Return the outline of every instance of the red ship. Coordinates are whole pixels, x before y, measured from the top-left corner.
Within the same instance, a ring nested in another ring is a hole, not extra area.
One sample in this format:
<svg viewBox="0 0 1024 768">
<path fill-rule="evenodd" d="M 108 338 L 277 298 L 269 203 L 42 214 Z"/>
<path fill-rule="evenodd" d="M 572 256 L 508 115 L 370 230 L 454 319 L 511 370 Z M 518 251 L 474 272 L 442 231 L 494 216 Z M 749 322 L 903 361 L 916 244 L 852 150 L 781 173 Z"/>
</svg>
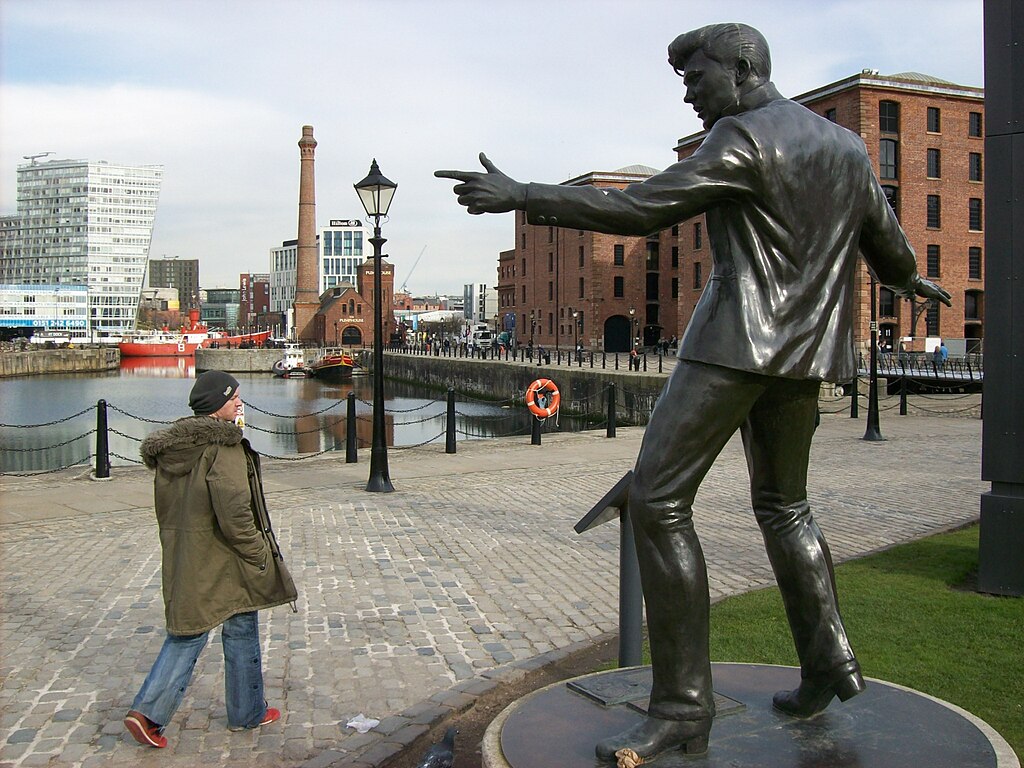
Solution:
<svg viewBox="0 0 1024 768">
<path fill-rule="evenodd" d="M 242 346 L 262 346 L 270 335 L 269 331 L 235 335 L 229 335 L 211 331 L 199 321 L 199 310 L 189 310 L 190 327 L 174 332 L 168 330 L 139 332 L 124 338 L 118 345 L 122 357 L 194 357 L 196 349 L 212 347 L 235 348 Z"/>
</svg>

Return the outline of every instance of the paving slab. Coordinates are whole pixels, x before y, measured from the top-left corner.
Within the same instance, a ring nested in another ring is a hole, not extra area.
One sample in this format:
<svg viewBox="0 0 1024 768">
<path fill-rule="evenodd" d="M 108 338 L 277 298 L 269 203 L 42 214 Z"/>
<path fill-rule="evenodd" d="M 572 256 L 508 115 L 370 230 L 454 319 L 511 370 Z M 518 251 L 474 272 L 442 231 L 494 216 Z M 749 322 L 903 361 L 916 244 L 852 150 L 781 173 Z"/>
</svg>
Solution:
<svg viewBox="0 0 1024 768">
<path fill-rule="evenodd" d="M 546 434 L 540 447 L 521 437 L 460 442 L 455 456 L 434 445 L 389 452 L 394 494 L 367 494 L 368 453 L 356 465 L 332 455 L 266 463 L 266 491 L 278 535 L 299 589 L 298 614 L 284 606 L 261 613 L 267 695 L 285 713 L 282 722 L 251 733 L 228 733 L 223 695 L 223 665 L 217 632 L 197 665 L 192 685 L 167 733 L 171 745 L 163 751 L 140 747 L 125 734 L 120 722 L 163 641 L 160 557 L 152 503 L 152 475 L 142 467 L 114 468 L 110 482 L 91 481 L 82 469 L 28 477 L 0 476 L 0 766 L 325 766 L 372 765 L 414 732 L 528 669 L 617 631 L 617 521 L 577 536 L 572 527 L 634 463 L 644 429 L 621 427 L 613 440 L 599 432 Z M 980 420 L 931 416 L 885 417 L 882 426 L 887 442 L 864 442 L 864 420 L 826 414 L 815 438 L 809 486 L 812 507 L 838 561 L 975 521 L 980 513 Z M 773 583 L 751 510 L 742 447 L 734 439 L 716 464 L 697 497 L 696 515 L 715 599 Z M 365 735 L 345 725 L 360 713 L 383 722 Z"/>
</svg>

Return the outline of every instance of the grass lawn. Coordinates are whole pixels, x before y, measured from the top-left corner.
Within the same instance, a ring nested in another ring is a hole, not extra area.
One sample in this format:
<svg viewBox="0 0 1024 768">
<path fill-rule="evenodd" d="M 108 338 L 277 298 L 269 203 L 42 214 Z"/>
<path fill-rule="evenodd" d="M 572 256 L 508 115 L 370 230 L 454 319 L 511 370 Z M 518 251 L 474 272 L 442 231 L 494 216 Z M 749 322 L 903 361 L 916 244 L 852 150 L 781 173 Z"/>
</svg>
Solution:
<svg viewBox="0 0 1024 768">
<path fill-rule="evenodd" d="M 975 593 L 969 583 L 978 563 L 978 527 L 973 527 L 921 540 L 838 566 L 836 574 L 844 623 L 865 675 L 907 686 L 955 704 L 985 720 L 1005 738 L 1021 759 L 1024 753 L 1024 598 L 996 597 Z M 711 608 L 711 652 L 712 660 L 798 665 L 778 589 L 774 587 L 724 600 Z"/>
</svg>

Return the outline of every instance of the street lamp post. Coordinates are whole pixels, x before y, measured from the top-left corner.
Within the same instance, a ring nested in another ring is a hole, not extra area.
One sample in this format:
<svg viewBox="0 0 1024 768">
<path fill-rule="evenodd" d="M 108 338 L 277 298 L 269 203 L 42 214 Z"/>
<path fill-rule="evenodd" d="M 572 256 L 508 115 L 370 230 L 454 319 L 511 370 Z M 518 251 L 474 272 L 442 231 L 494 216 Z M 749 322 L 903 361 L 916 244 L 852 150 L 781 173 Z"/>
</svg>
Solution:
<svg viewBox="0 0 1024 768">
<path fill-rule="evenodd" d="M 335 341 L 335 347 L 339 347 L 338 338 L 338 320 L 334 321 Z"/>
<path fill-rule="evenodd" d="M 871 274 L 870 285 L 871 294 L 870 301 L 870 361 L 869 384 L 869 405 L 867 418 L 866 429 L 863 439 L 869 441 L 882 441 L 886 439 L 881 435 L 879 426 L 878 375 L 878 335 L 877 312 L 877 289 L 875 277 Z"/>
<path fill-rule="evenodd" d="M 578 333 L 579 327 L 578 321 L 579 315 L 579 310 L 572 310 L 571 315 L 573 319 L 574 337 L 574 354 L 576 357 L 578 363 L 580 360 Z"/>
<path fill-rule="evenodd" d="M 369 240 L 373 247 L 374 271 L 374 321 L 372 442 L 369 480 L 365 489 L 369 492 L 390 492 L 394 490 L 389 474 L 387 454 L 383 377 L 383 315 L 381 277 L 382 246 L 386 241 L 381 235 L 380 220 L 386 216 L 396 190 L 398 186 L 382 175 L 375 159 L 366 178 L 354 185 L 355 189 L 368 216 L 374 219 L 374 236 Z"/>
<path fill-rule="evenodd" d="M 630 318 L 631 343 L 631 347 L 639 345 L 639 339 L 637 333 L 637 324 L 636 311 L 635 307 L 631 306 L 628 311 Z"/>
</svg>

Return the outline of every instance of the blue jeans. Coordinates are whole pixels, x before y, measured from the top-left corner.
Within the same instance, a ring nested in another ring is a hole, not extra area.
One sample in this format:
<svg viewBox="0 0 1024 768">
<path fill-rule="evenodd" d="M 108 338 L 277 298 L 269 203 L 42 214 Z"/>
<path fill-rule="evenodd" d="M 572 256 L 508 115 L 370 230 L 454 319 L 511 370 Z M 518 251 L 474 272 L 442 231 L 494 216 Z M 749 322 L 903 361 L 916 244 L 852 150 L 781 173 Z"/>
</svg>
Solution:
<svg viewBox="0 0 1024 768">
<path fill-rule="evenodd" d="M 257 726 L 266 714 L 267 707 L 264 695 L 257 611 L 234 615 L 225 621 L 221 627 L 225 669 L 225 698 L 229 728 L 252 728 Z M 209 631 L 196 635 L 183 636 L 168 634 L 159 654 L 132 705 L 132 709 L 144 715 L 163 729 L 170 721 L 180 704 L 193 673 L 196 662 L 208 639 Z"/>
</svg>

